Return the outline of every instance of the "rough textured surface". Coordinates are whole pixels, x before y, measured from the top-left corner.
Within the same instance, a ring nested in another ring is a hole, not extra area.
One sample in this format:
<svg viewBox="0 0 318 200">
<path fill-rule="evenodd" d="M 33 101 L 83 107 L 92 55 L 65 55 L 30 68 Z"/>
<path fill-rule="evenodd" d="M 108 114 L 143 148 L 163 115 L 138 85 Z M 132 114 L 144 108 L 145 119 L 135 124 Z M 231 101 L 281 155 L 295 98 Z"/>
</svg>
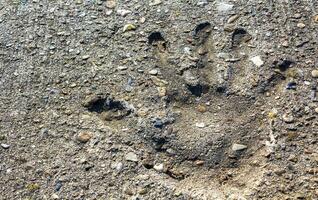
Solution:
<svg viewBox="0 0 318 200">
<path fill-rule="evenodd" d="M 280 0 L 276 1 L 237 0 L 219 1 L 177 1 L 55 0 L 1 0 L 0 5 L 0 161 L 0 199 L 220 199 L 318 199 L 317 104 L 318 5 L 317 1 Z M 244 145 L 240 150 L 232 151 L 235 144 Z"/>
</svg>

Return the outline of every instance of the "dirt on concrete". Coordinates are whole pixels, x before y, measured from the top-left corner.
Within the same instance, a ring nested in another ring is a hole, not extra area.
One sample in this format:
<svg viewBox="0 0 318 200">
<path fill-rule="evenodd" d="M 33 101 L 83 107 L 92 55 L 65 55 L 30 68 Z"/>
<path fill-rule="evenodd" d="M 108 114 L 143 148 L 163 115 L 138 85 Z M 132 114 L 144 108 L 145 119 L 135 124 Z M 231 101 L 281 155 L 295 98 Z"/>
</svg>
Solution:
<svg viewBox="0 0 318 200">
<path fill-rule="evenodd" d="M 0 0 L 0 199 L 21 199 L 25 200 L 46 199 L 145 199 L 209 200 L 236 199 L 318 199 L 318 105 L 317 92 L 318 70 L 318 2 L 313 0 L 248 0 L 191 0 L 187 1 L 157 0 L 146 1 L 136 0 Z"/>
</svg>

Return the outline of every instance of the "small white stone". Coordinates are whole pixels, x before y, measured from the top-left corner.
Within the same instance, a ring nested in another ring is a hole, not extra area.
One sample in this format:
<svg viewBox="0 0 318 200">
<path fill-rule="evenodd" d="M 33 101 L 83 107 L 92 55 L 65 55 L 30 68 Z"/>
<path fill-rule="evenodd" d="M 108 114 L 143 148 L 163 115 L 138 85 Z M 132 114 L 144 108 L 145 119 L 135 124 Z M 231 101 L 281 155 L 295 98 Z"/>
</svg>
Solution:
<svg viewBox="0 0 318 200">
<path fill-rule="evenodd" d="M 235 151 L 241 151 L 248 148 L 247 147 L 246 145 L 234 143 L 232 147 L 232 150 Z"/>
<path fill-rule="evenodd" d="M 125 66 L 118 66 L 118 69 L 121 70 L 125 70 L 129 67 Z"/>
<path fill-rule="evenodd" d="M 205 123 L 201 122 L 199 122 L 195 124 L 196 126 L 196 127 L 200 128 L 204 128 L 205 127 Z"/>
<path fill-rule="evenodd" d="M 157 75 L 158 74 L 158 70 L 157 69 L 153 69 L 149 71 L 149 74 L 152 75 Z"/>
<path fill-rule="evenodd" d="M 141 17 L 139 21 L 140 23 L 144 23 L 146 20 L 146 18 L 145 17 Z"/>
<path fill-rule="evenodd" d="M 282 44 L 283 47 L 288 47 L 289 46 L 288 41 L 284 41 Z"/>
<path fill-rule="evenodd" d="M 217 10 L 220 12 L 225 12 L 230 11 L 233 7 L 233 5 L 232 4 L 228 4 L 224 2 L 219 2 L 217 5 Z"/>
<path fill-rule="evenodd" d="M 157 171 L 160 172 L 162 172 L 164 168 L 164 165 L 162 164 L 156 164 L 156 166 L 155 164 L 153 168 Z"/>
<path fill-rule="evenodd" d="M 188 54 L 189 56 L 191 54 L 191 50 L 190 47 L 184 47 L 184 53 Z"/>
<path fill-rule="evenodd" d="M 137 180 L 147 180 L 151 177 L 147 174 L 141 174 L 137 176 Z"/>
<path fill-rule="evenodd" d="M 108 16 L 112 14 L 114 12 L 112 10 L 108 10 L 107 12 L 106 10 L 106 15 Z"/>
<path fill-rule="evenodd" d="M 293 116 L 288 114 L 284 114 L 282 117 L 283 121 L 287 123 L 292 123 L 294 120 Z"/>
<path fill-rule="evenodd" d="M 298 23 L 297 26 L 299 28 L 304 28 L 306 25 L 303 23 Z"/>
<path fill-rule="evenodd" d="M 260 56 L 256 56 L 251 58 L 250 57 L 250 61 L 252 61 L 256 66 L 261 67 L 264 63 L 261 58 Z"/>
<path fill-rule="evenodd" d="M 82 58 L 84 60 L 86 60 L 91 57 L 88 55 L 83 55 Z"/>
<path fill-rule="evenodd" d="M 318 70 L 312 70 L 311 75 L 313 76 L 311 77 L 318 78 Z"/>
<path fill-rule="evenodd" d="M 59 199 L 59 196 L 58 195 L 54 193 L 52 196 L 52 199 L 55 200 Z"/>
<path fill-rule="evenodd" d="M 1 143 L 1 147 L 4 149 L 8 149 L 10 146 L 11 145 L 7 144 Z"/>
<path fill-rule="evenodd" d="M 163 2 L 160 0 L 154 0 L 153 2 L 148 5 L 153 6 L 161 4 Z"/>
<path fill-rule="evenodd" d="M 117 171 L 121 171 L 123 167 L 123 163 L 119 162 L 118 164 L 117 162 L 116 169 Z"/>
<path fill-rule="evenodd" d="M 107 2 L 106 0 L 106 7 L 109 8 L 115 8 L 116 6 L 116 1 L 112 0 L 108 0 Z"/>
<path fill-rule="evenodd" d="M 120 9 L 118 11 L 117 9 L 117 14 L 122 16 L 123 17 L 124 17 L 131 13 L 131 11 L 130 10 Z"/>
<path fill-rule="evenodd" d="M 126 154 L 125 158 L 127 161 L 131 161 L 136 162 L 138 161 L 138 158 L 136 154 L 132 152 L 128 152 L 130 153 Z"/>
</svg>

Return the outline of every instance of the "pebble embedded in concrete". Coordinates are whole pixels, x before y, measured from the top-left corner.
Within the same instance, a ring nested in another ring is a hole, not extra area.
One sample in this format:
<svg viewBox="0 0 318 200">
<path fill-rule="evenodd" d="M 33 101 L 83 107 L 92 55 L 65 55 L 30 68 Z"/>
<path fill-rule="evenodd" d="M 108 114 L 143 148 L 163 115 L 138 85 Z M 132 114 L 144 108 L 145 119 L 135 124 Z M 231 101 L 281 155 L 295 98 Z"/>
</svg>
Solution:
<svg viewBox="0 0 318 200">
<path fill-rule="evenodd" d="M 160 164 L 153 165 L 155 166 L 153 167 L 156 171 L 161 172 L 163 171 L 164 167 L 164 165 L 162 163 Z"/>
<path fill-rule="evenodd" d="M 198 105 L 197 110 L 202 113 L 206 112 L 207 110 L 206 106 L 202 105 Z"/>
<path fill-rule="evenodd" d="M 157 69 L 153 69 L 149 71 L 149 74 L 152 75 L 157 75 L 158 74 L 158 70 Z"/>
<path fill-rule="evenodd" d="M 312 70 L 311 74 L 313 78 L 318 78 L 318 70 Z"/>
<path fill-rule="evenodd" d="M 126 154 L 125 157 L 125 158 L 127 161 L 138 162 L 138 158 L 136 154 L 132 152 L 130 152 Z"/>
<path fill-rule="evenodd" d="M 204 6 L 208 4 L 208 1 L 206 0 L 199 0 L 197 4 L 199 6 Z"/>
<path fill-rule="evenodd" d="M 58 200 L 59 198 L 59 196 L 58 195 L 54 193 L 55 194 L 52 194 L 51 198 L 54 200 Z"/>
<path fill-rule="evenodd" d="M 246 145 L 234 143 L 232 147 L 232 150 L 235 151 L 241 151 L 247 149 L 247 146 Z"/>
<path fill-rule="evenodd" d="M 128 69 L 128 67 L 126 66 L 118 66 L 117 68 L 122 71 Z"/>
<path fill-rule="evenodd" d="M 106 3 L 106 7 L 111 9 L 116 7 L 116 1 L 114 0 L 107 0 Z"/>
<path fill-rule="evenodd" d="M 264 63 L 261 58 L 260 56 L 256 56 L 249 59 L 256 65 L 256 66 L 261 67 Z"/>
<path fill-rule="evenodd" d="M 136 26 L 132 24 L 126 24 L 123 28 L 123 32 L 131 31 L 136 29 Z"/>
<path fill-rule="evenodd" d="M 298 23 L 297 26 L 299 28 L 305 28 L 306 25 L 303 23 Z"/>
<path fill-rule="evenodd" d="M 89 141 L 93 136 L 93 134 L 89 132 L 82 132 L 78 134 L 77 139 L 79 141 L 83 143 L 85 143 Z"/>
<path fill-rule="evenodd" d="M 204 128 L 206 126 L 205 123 L 201 122 L 199 122 L 194 125 L 199 128 Z"/>
<path fill-rule="evenodd" d="M 284 114 L 282 117 L 283 121 L 287 123 L 292 123 L 294 121 L 294 117 L 292 115 L 288 114 Z"/>
<path fill-rule="evenodd" d="M 121 171 L 123 168 L 123 163 L 120 162 L 116 164 L 116 169 L 117 171 Z"/>
<path fill-rule="evenodd" d="M 131 11 L 130 10 L 120 9 L 118 11 L 117 9 L 117 14 L 123 17 L 124 17 L 131 13 Z"/>
<path fill-rule="evenodd" d="M 159 128 L 163 128 L 164 124 L 162 120 L 160 119 L 156 119 L 154 122 L 154 127 Z"/>
<path fill-rule="evenodd" d="M 158 89 L 158 93 L 160 97 L 162 97 L 166 96 L 167 92 L 167 91 L 166 87 L 159 87 Z"/>
<path fill-rule="evenodd" d="M 236 21 L 239 17 L 239 15 L 234 15 L 230 17 L 227 21 L 227 23 L 232 23 Z"/>
<path fill-rule="evenodd" d="M 204 165 L 205 162 L 202 160 L 198 160 L 194 162 L 196 163 L 195 164 L 199 166 Z"/>
<path fill-rule="evenodd" d="M 86 60 L 90 58 L 90 55 L 83 55 L 82 58 L 84 60 Z"/>
<path fill-rule="evenodd" d="M 146 18 L 145 17 L 141 17 L 139 21 L 139 22 L 143 24 L 144 22 L 145 24 Z"/>
<path fill-rule="evenodd" d="M 10 145 L 9 144 L 1 143 L 1 147 L 4 149 L 9 149 L 10 147 Z"/>
<path fill-rule="evenodd" d="M 234 6 L 233 4 L 229 4 L 225 2 L 219 2 L 217 5 L 217 10 L 220 12 L 227 12 L 231 10 L 232 10 L 233 6 Z"/>
<path fill-rule="evenodd" d="M 107 10 L 105 14 L 108 16 L 110 16 L 113 12 L 113 10 L 108 10 L 108 12 Z"/>
</svg>

